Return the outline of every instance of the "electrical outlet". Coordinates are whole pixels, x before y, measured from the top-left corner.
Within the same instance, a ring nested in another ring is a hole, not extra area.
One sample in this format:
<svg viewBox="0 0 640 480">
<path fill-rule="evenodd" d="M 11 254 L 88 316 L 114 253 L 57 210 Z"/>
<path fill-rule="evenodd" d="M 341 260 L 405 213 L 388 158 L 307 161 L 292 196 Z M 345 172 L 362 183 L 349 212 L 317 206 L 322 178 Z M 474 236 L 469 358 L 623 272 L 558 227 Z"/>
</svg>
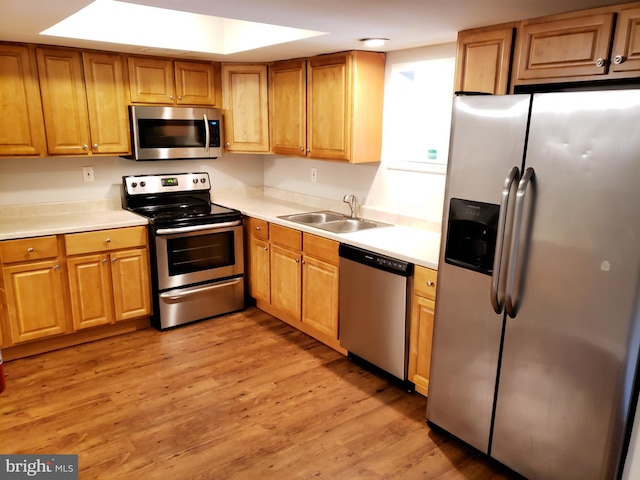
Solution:
<svg viewBox="0 0 640 480">
<path fill-rule="evenodd" d="M 316 183 L 317 181 L 317 168 L 311 168 L 311 181 L 312 183 Z"/>
<path fill-rule="evenodd" d="M 83 181 L 86 182 L 94 182 L 95 178 L 94 175 L 94 171 L 92 166 L 83 166 L 82 169 Z"/>
</svg>

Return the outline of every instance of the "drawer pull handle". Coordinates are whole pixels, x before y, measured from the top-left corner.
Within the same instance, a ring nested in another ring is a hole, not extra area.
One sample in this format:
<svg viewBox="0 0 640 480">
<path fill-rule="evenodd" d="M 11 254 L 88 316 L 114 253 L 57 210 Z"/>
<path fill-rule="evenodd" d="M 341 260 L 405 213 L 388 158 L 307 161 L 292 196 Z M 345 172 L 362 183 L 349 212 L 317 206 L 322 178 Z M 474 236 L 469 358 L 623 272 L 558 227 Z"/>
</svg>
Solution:
<svg viewBox="0 0 640 480">
<path fill-rule="evenodd" d="M 428 287 L 432 287 L 436 284 L 432 281 L 427 281 L 427 285 Z"/>
<path fill-rule="evenodd" d="M 31 253 L 35 250 L 31 247 L 29 247 L 27 250 L 27 252 Z"/>
</svg>

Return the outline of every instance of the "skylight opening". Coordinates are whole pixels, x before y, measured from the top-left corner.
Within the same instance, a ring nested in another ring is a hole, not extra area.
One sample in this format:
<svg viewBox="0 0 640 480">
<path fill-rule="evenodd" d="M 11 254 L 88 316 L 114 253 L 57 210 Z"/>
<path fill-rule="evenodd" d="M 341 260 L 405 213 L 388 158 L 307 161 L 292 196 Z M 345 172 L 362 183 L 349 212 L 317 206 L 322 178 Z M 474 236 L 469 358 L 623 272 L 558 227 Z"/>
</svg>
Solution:
<svg viewBox="0 0 640 480">
<path fill-rule="evenodd" d="M 44 35 L 146 47 L 226 55 L 327 34 L 323 32 L 218 17 L 147 6 L 113 0 L 95 0 L 94 2 L 39 34 Z"/>
</svg>

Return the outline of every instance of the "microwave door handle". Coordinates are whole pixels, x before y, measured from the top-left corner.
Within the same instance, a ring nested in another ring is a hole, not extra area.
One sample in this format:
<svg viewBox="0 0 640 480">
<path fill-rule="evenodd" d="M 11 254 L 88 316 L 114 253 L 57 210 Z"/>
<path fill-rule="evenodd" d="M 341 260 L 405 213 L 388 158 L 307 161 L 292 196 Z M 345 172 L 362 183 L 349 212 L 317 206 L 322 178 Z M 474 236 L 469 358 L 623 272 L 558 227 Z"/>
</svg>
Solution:
<svg viewBox="0 0 640 480">
<path fill-rule="evenodd" d="M 501 195 L 501 204 L 499 214 L 496 247 L 493 266 L 491 289 L 491 302 L 495 313 L 501 314 L 504 306 L 499 296 L 500 278 L 503 256 L 506 253 L 504 247 L 506 226 L 512 187 L 514 183 L 519 180 L 519 168 L 514 166 L 506 177 Z"/>
<path fill-rule="evenodd" d="M 208 119 L 206 114 L 203 114 L 203 117 L 205 129 L 205 152 L 209 154 L 210 136 L 210 132 Z"/>
</svg>

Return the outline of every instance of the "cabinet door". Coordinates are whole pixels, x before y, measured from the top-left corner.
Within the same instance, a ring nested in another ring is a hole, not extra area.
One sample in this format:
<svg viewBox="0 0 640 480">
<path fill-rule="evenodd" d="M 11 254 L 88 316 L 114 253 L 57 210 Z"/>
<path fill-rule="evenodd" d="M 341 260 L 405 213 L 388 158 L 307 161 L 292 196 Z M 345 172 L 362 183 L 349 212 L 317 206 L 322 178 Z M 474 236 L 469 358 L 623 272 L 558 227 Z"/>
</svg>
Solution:
<svg viewBox="0 0 640 480">
<path fill-rule="evenodd" d="M 124 72 L 123 57 L 116 54 L 106 54 L 90 52 L 83 52 L 83 62 L 91 138 L 91 149 L 92 153 L 113 154 L 121 154 L 128 153 L 130 149 L 129 127 L 125 94 Z"/>
<path fill-rule="evenodd" d="M 612 53 L 612 61 L 611 72 L 627 72 L 640 70 L 640 7 L 621 10 L 619 14 L 617 21 L 616 31 Z"/>
<path fill-rule="evenodd" d="M 303 301 L 302 322 L 333 339 L 338 340 L 338 311 L 339 271 L 338 267 L 305 255 L 303 265 Z"/>
<path fill-rule="evenodd" d="M 270 97 L 271 145 L 273 153 L 278 154 L 300 156 L 306 156 L 306 62 L 302 60 L 276 62 L 270 69 Z"/>
<path fill-rule="evenodd" d="M 301 317 L 301 257 L 299 253 L 272 244 L 270 249 L 271 253 L 270 259 L 271 265 L 271 305 L 278 310 L 283 317 L 291 321 L 300 321 Z"/>
<path fill-rule="evenodd" d="M 250 294 L 254 299 L 263 301 L 270 305 L 271 300 L 270 289 L 270 250 L 268 242 L 252 236 L 249 241 L 249 253 L 250 257 L 249 274 L 249 288 Z"/>
<path fill-rule="evenodd" d="M 409 380 L 414 383 L 416 391 L 426 396 L 428 395 L 433 331 L 435 302 L 419 295 L 414 295 L 413 298 L 410 339 L 408 375 Z"/>
<path fill-rule="evenodd" d="M 174 64 L 175 69 L 176 101 L 177 105 L 197 105 L 211 107 L 220 106 L 220 65 L 213 63 L 205 63 L 176 61 Z"/>
<path fill-rule="evenodd" d="M 68 258 L 67 262 L 73 322 L 75 330 L 113 323 L 113 308 L 110 267 L 107 254 Z"/>
<path fill-rule="evenodd" d="M 614 13 L 601 14 L 554 19 L 529 21 L 523 22 L 519 34 L 518 61 L 516 67 L 516 80 L 536 80 L 577 76 L 599 76 L 607 73 L 609 51 L 611 44 Z"/>
<path fill-rule="evenodd" d="M 130 96 L 131 102 L 136 103 L 169 104 L 175 103 L 175 94 L 173 62 L 171 60 L 142 57 L 128 57 L 128 68 L 129 74 Z"/>
<path fill-rule="evenodd" d="M 313 158 L 320 158 L 338 160 L 348 160 L 350 151 L 351 91 L 349 87 L 351 71 L 350 67 L 351 57 L 346 54 L 323 56 L 308 60 L 307 81 L 307 141 L 308 155 Z"/>
<path fill-rule="evenodd" d="M 51 48 L 36 48 L 47 142 L 48 152 L 53 155 L 84 155 L 89 154 L 90 137 L 86 95 L 85 90 L 81 53 L 77 51 Z"/>
<path fill-rule="evenodd" d="M 45 154 L 45 137 L 40 94 L 37 77 L 37 69 L 33 52 L 28 47 L 19 45 L 0 45 L 0 105 L 2 105 L 2 115 L 0 115 L 0 156 L 39 156 Z"/>
<path fill-rule="evenodd" d="M 510 26 L 501 28 L 475 30 L 460 32 L 458 36 L 456 60 L 455 85 L 455 91 L 462 91 L 481 92 L 493 94 L 507 94 L 509 87 L 509 78 L 514 28 Z"/>
<path fill-rule="evenodd" d="M 7 304 L 8 320 L 11 339 L 14 344 L 65 333 L 67 328 L 64 301 L 65 295 L 63 276 L 63 272 L 57 260 L 24 264 L 19 264 L 3 268 L 3 272 Z"/>
<path fill-rule="evenodd" d="M 225 138 L 225 149 L 230 152 L 269 152 L 268 87 L 267 65 L 222 65 L 222 86 L 223 98 Z"/>
<path fill-rule="evenodd" d="M 110 253 L 115 317 L 116 321 L 127 320 L 151 314 L 149 265 L 147 249 L 141 248 Z"/>
</svg>

